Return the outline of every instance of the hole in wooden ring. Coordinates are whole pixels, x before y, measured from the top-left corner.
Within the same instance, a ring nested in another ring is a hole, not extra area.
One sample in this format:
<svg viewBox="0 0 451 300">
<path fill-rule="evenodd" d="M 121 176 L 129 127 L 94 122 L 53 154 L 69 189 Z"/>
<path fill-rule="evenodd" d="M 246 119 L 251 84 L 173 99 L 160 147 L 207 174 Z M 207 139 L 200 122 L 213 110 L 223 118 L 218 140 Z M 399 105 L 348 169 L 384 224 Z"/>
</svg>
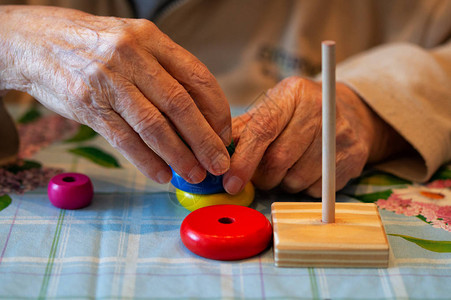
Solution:
<svg viewBox="0 0 451 300">
<path fill-rule="evenodd" d="M 75 178 L 70 176 L 68 176 L 63 178 L 62 177 L 62 181 L 67 182 L 75 182 Z"/>
<path fill-rule="evenodd" d="M 225 217 L 218 219 L 218 223 L 219 222 L 223 224 L 230 224 L 235 222 L 235 219 L 234 219 L 230 217 Z"/>
</svg>

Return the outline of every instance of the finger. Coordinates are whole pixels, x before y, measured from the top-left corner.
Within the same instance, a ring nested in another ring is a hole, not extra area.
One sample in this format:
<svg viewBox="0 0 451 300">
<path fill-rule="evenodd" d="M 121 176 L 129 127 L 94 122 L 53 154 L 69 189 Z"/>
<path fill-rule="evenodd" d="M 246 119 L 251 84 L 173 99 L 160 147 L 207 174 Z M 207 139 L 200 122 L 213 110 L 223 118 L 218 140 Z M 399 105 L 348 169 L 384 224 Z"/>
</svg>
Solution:
<svg viewBox="0 0 451 300">
<path fill-rule="evenodd" d="M 337 123 L 337 129 L 336 146 L 337 150 L 336 161 L 336 189 L 340 190 L 348 183 L 350 179 L 358 177 L 361 173 L 367 161 L 369 151 L 360 137 L 356 135 L 355 129 L 351 125 L 347 119 L 339 117 Z"/>
<path fill-rule="evenodd" d="M 305 189 L 311 185 L 321 177 L 322 169 L 322 147 L 321 134 L 319 134 L 319 138 L 315 138 L 312 143 L 307 149 L 303 155 L 293 166 L 287 173 L 283 179 L 281 185 L 284 189 L 291 193 L 295 193 Z"/>
<path fill-rule="evenodd" d="M 179 82 L 190 94 L 207 121 L 213 129 L 221 138 L 225 145 L 229 145 L 231 141 L 231 117 L 230 108 L 225 96 L 217 81 L 204 64 L 199 61 L 196 57 L 180 46 L 172 41 L 168 36 L 162 34 L 159 38 L 157 43 L 150 44 L 151 51 L 165 70 Z"/>
<path fill-rule="evenodd" d="M 336 190 L 338 191 L 344 188 L 351 179 L 358 177 L 361 173 L 365 164 L 363 159 L 361 159 L 362 155 L 362 151 L 358 149 L 347 149 L 347 152 L 340 151 L 337 156 L 336 163 L 336 174 L 335 178 L 336 182 Z M 309 195 L 315 197 L 321 197 L 322 191 L 322 175 L 320 178 L 307 188 L 306 188 L 305 192 Z M 352 148 L 358 148 L 357 146 Z"/>
<path fill-rule="evenodd" d="M 226 149 L 222 141 L 214 131 L 201 113 L 192 99 L 185 89 L 170 75 L 161 67 L 157 61 L 143 55 L 142 66 L 139 73 L 134 75 L 134 79 L 139 89 L 144 95 L 149 100 L 167 117 L 176 128 L 184 140 L 190 147 L 195 156 L 202 166 L 214 175 L 220 175 L 226 172 L 229 168 L 230 160 Z"/>
<path fill-rule="evenodd" d="M 319 179 L 315 181 L 312 185 L 305 190 L 305 193 L 315 198 L 320 198 L 322 195 L 322 177 L 319 178 Z"/>
<path fill-rule="evenodd" d="M 250 114 L 243 114 L 232 119 L 232 136 L 235 144 L 237 144 L 239 141 L 241 135 L 246 125 L 250 118 Z"/>
<path fill-rule="evenodd" d="M 241 191 L 246 183 L 250 180 L 265 152 L 269 144 L 275 139 L 285 126 L 289 119 L 290 106 L 287 110 L 281 109 L 275 101 L 269 97 L 265 96 L 264 102 L 249 112 L 249 117 L 243 117 L 239 120 L 249 119 L 242 131 L 234 153 L 231 160 L 231 168 L 224 176 L 223 182 L 226 191 L 231 194 L 235 194 Z"/>
<path fill-rule="evenodd" d="M 100 134 L 129 161 L 134 165 L 145 175 L 153 180 L 163 184 L 168 182 L 171 178 L 172 174 L 170 169 L 165 162 L 146 145 L 135 131 L 118 115 L 114 112 L 110 111 L 107 122 L 94 124 L 93 128 Z"/>
<path fill-rule="evenodd" d="M 252 179 L 255 185 L 261 189 L 267 190 L 275 187 L 280 184 L 287 173 L 305 153 L 307 149 L 311 146 L 313 140 L 318 137 L 321 126 L 321 99 L 316 99 L 318 94 L 314 93 L 308 94 L 301 94 L 299 103 L 293 116 L 284 130 L 270 146 L 266 151 Z"/>
<path fill-rule="evenodd" d="M 133 128 L 134 132 L 138 134 L 143 143 L 149 147 L 168 164 L 181 176 L 186 180 L 192 183 L 197 183 L 203 180 L 206 175 L 205 169 L 201 166 L 193 154 L 178 136 L 171 126 L 167 119 L 163 116 L 155 106 L 151 103 L 130 83 L 125 83 L 126 88 L 124 88 L 119 96 L 120 101 L 115 101 L 112 105 L 113 109 Z"/>
<path fill-rule="evenodd" d="M 345 119 L 339 117 L 337 121 L 336 154 L 336 170 L 335 174 L 336 190 L 340 190 L 348 183 L 350 179 L 359 176 L 361 173 L 366 161 L 367 153 L 363 147 L 363 145 L 355 135 L 353 130 Z M 312 146 L 288 173 L 284 179 L 282 184 L 285 189 L 291 192 L 298 192 L 305 189 L 308 194 L 318 198 L 321 194 L 321 175 L 322 171 L 321 164 L 322 155 L 321 142 L 320 136 Z"/>
</svg>

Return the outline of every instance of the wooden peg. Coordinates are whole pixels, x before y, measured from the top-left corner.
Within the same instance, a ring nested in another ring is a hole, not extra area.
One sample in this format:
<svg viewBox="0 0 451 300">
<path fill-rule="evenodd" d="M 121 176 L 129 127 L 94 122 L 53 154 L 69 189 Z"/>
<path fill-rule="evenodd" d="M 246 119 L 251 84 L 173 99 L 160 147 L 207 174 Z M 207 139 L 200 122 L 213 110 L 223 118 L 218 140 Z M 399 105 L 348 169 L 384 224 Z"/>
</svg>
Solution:
<svg viewBox="0 0 451 300">
<path fill-rule="evenodd" d="M 322 127 L 322 212 L 322 221 L 325 223 L 333 223 L 335 220 L 335 163 L 336 149 L 335 128 L 336 124 L 335 83 L 335 41 L 324 41 L 322 44 Z"/>
</svg>

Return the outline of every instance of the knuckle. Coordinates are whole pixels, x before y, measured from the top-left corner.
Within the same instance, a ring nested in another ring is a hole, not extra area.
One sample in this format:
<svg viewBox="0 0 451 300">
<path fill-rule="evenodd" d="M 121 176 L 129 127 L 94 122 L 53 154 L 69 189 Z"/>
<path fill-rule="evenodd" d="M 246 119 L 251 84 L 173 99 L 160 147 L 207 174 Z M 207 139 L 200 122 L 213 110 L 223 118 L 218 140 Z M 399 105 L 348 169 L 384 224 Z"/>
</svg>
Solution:
<svg viewBox="0 0 451 300">
<path fill-rule="evenodd" d="M 292 100 L 291 104 L 296 106 L 301 105 L 310 112 L 321 113 L 321 106 L 322 102 L 321 91 L 321 85 L 318 83 L 306 78 L 296 76 L 292 76 L 285 79 L 278 85 L 269 92 L 283 98 L 287 98 Z"/>
<path fill-rule="evenodd" d="M 365 165 L 366 159 L 367 156 L 363 153 L 359 151 L 354 151 L 356 150 L 352 149 L 345 154 L 340 152 L 337 156 L 337 177 L 346 178 L 351 178 L 358 177 L 361 173 Z"/>
<path fill-rule="evenodd" d="M 215 80 L 213 76 L 204 64 L 197 60 L 195 60 L 190 63 L 191 67 L 191 73 L 189 77 L 192 81 L 192 84 L 196 85 L 200 85 L 204 87 L 210 87 Z"/>
<path fill-rule="evenodd" d="M 345 125 L 337 124 L 337 170 L 342 169 L 341 173 L 346 176 L 356 177 L 359 176 L 369 156 L 369 147 L 365 144 L 363 140 L 359 138 L 354 129 L 345 121 L 343 122 L 339 122 Z"/>
<path fill-rule="evenodd" d="M 154 30 L 158 30 L 157 26 L 152 22 L 146 19 L 133 19 L 133 28 L 138 32 L 143 32 L 144 34 L 148 34 L 149 32 L 153 32 Z"/>
<path fill-rule="evenodd" d="M 117 35 L 113 43 L 114 47 L 115 50 L 120 53 L 127 54 L 132 54 L 134 51 L 135 47 L 134 47 L 137 42 L 136 38 L 133 33 L 129 30 L 124 30 Z"/>
<path fill-rule="evenodd" d="M 175 157 L 169 162 L 171 166 L 177 174 L 178 174 L 184 178 L 190 178 L 193 173 L 199 172 L 199 164 L 194 158 L 194 157 L 189 158 L 185 156 L 181 155 L 182 156 Z"/>
<path fill-rule="evenodd" d="M 277 148 L 277 149 L 269 151 L 263 158 L 261 164 L 262 171 L 266 173 L 278 172 L 282 172 L 288 170 L 290 166 L 290 151 L 285 148 Z"/>
<path fill-rule="evenodd" d="M 301 91 L 306 88 L 311 88 L 315 87 L 315 89 L 318 85 L 318 84 L 311 80 L 298 76 L 290 76 L 281 81 L 281 85 L 286 89 L 295 90 Z"/>
<path fill-rule="evenodd" d="M 257 141 L 264 142 L 271 142 L 277 137 L 278 133 L 278 118 L 270 113 L 265 113 L 264 109 L 260 109 L 260 110 L 253 114 L 251 123 L 249 123 L 248 129 L 256 139 Z"/>
<path fill-rule="evenodd" d="M 103 56 L 106 58 L 110 57 L 112 61 L 117 61 L 119 64 L 125 57 L 129 58 L 137 55 L 137 50 L 138 38 L 134 31 L 128 27 L 122 29 L 118 32 L 110 37 L 108 39 L 106 46 L 101 48 L 104 51 Z"/>
<path fill-rule="evenodd" d="M 201 158 L 204 160 L 208 160 L 207 163 L 210 164 L 214 162 L 221 152 L 220 151 L 217 146 L 214 142 L 214 138 L 208 135 L 202 137 L 197 141 L 196 142 L 196 149 L 195 151 L 196 157 Z"/>
<path fill-rule="evenodd" d="M 166 93 L 166 99 L 164 103 L 165 114 L 166 113 L 170 115 L 181 116 L 187 115 L 190 111 L 193 104 L 192 100 L 190 98 L 184 89 L 180 85 L 174 84 L 167 88 Z"/>
<path fill-rule="evenodd" d="M 340 117 L 337 121 L 336 127 L 337 135 L 337 140 L 345 142 L 346 144 L 350 144 L 354 143 L 359 140 L 358 139 L 357 134 L 356 136 L 355 128 L 353 128 L 347 119 L 343 118 Z"/>
<path fill-rule="evenodd" d="M 273 173 L 268 173 L 264 171 L 260 168 L 257 168 L 256 172 L 255 172 L 253 177 L 252 180 L 254 184 L 258 189 L 267 191 L 272 189 L 276 187 L 280 182 L 280 178 Z"/>
<path fill-rule="evenodd" d="M 311 183 L 312 182 L 312 178 L 306 178 L 301 174 L 297 173 L 295 174 L 291 173 L 293 174 L 287 174 L 282 181 L 282 188 L 286 191 L 290 193 L 296 193 L 301 191 L 308 187 Z"/>
<path fill-rule="evenodd" d="M 179 46 L 173 41 L 165 34 L 160 31 L 156 28 L 157 31 L 153 31 L 158 34 L 156 45 L 157 52 L 161 54 L 162 53 L 172 54 L 177 51 L 178 48 L 179 50 Z"/>
<path fill-rule="evenodd" d="M 287 178 L 287 177 L 283 179 L 282 184 L 282 188 L 287 192 L 292 193 L 296 193 L 302 190 L 302 186 L 299 182 L 299 180 L 293 180 L 293 178 Z"/>
<path fill-rule="evenodd" d="M 112 51 L 112 57 L 115 57 L 122 61 L 124 57 L 135 57 L 138 53 L 138 46 L 145 37 L 155 32 L 156 25 L 149 21 L 144 19 L 135 19 L 126 21 L 126 25 L 117 30 L 114 34 L 108 36 L 107 43 L 110 47 L 103 47 L 108 51 Z"/>
<path fill-rule="evenodd" d="M 167 133 L 168 126 L 165 119 L 155 111 L 147 111 L 140 119 L 140 120 L 133 125 L 133 129 L 139 134 L 149 147 L 153 148 L 157 147 L 159 138 Z M 159 152 L 159 149 L 155 149 L 155 150 Z"/>
<path fill-rule="evenodd" d="M 306 192 L 309 195 L 315 198 L 320 198 L 322 194 L 322 189 L 321 185 L 316 185 L 307 189 Z"/>
<path fill-rule="evenodd" d="M 307 81 L 306 79 L 298 76 L 291 76 L 289 77 L 288 77 L 283 80 L 282 79 L 282 84 L 285 85 L 290 86 L 294 86 L 298 87 L 303 84 Z"/>
<path fill-rule="evenodd" d="M 132 139 L 134 139 L 130 136 L 121 134 L 110 134 L 107 138 L 107 139 L 109 142 L 114 148 L 122 150 L 122 149 L 126 149 L 129 145 Z"/>
</svg>

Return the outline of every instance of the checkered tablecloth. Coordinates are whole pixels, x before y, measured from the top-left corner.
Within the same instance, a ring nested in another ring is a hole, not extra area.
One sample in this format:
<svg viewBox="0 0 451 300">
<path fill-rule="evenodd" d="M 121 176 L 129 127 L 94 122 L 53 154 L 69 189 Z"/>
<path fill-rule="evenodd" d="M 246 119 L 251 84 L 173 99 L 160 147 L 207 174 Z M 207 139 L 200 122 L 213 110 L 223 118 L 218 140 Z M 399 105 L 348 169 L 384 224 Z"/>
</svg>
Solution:
<svg viewBox="0 0 451 300">
<path fill-rule="evenodd" d="M 188 212 L 174 200 L 173 189 L 169 186 L 156 184 L 147 179 L 117 153 L 99 136 L 88 142 L 114 155 L 122 168 L 106 168 L 66 151 L 74 145 L 58 142 L 34 155 L 32 159 L 49 166 L 87 174 L 93 181 L 95 194 L 92 205 L 80 210 L 62 210 L 50 205 L 45 187 L 21 194 L 10 194 L 12 203 L 0 212 L 0 298 L 9 299 L 236 299 L 451 299 L 451 253 L 445 243 L 434 251 L 421 247 L 416 243 L 392 234 L 397 234 L 432 241 L 451 241 L 451 233 L 444 229 L 434 227 L 417 217 L 399 214 L 386 210 L 380 210 L 390 245 L 390 268 L 383 269 L 278 268 L 274 266 L 272 248 L 256 257 L 236 262 L 222 262 L 201 258 L 188 251 L 181 242 L 179 235 L 180 224 Z M 269 193 L 258 193 L 252 206 L 270 218 L 270 206 L 273 201 L 308 201 L 303 195 L 289 195 L 276 191 Z M 373 184 L 369 181 L 358 181 L 339 193 L 337 201 L 360 201 L 347 195 L 374 193 L 392 188 L 403 188 L 403 184 L 392 186 Z"/>
</svg>

